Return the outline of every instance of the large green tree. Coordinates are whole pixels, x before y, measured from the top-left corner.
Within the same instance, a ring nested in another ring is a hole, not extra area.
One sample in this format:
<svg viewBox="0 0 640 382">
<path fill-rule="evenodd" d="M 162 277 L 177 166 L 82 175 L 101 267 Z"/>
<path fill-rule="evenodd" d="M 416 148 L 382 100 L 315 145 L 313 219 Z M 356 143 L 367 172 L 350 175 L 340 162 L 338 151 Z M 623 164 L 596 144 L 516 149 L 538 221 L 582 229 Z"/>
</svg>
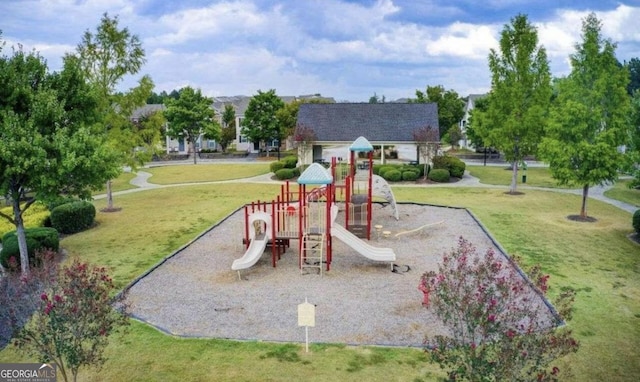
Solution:
<svg viewBox="0 0 640 382">
<path fill-rule="evenodd" d="M 118 24 L 118 17 L 110 17 L 106 12 L 102 17 L 95 33 L 86 31 L 76 49 L 76 54 L 79 58 L 83 69 L 88 80 L 97 91 L 101 118 L 105 128 L 109 133 L 109 144 L 112 150 L 120 155 L 118 159 L 120 165 L 125 165 L 135 166 L 146 159 L 150 159 L 150 156 L 141 156 L 146 150 L 137 150 L 141 141 L 136 135 L 136 130 L 130 120 L 133 110 L 145 104 L 153 89 L 153 83 L 150 77 L 144 75 L 139 81 L 138 86 L 124 93 L 118 93 L 115 88 L 128 75 L 133 75 L 139 72 L 145 61 L 145 53 L 140 40 L 137 35 L 133 35 L 126 27 L 121 29 Z M 107 181 L 107 210 L 114 210 L 111 182 Z"/>
<path fill-rule="evenodd" d="M 627 148 L 629 156 L 628 161 L 630 172 L 634 175 L 634 179 L 630 184 L 630 188 L 640 188 L 640 88 L 639 90 L 634 91 L 632 99 L 631 130 L 630 134 L 631 136 L 630 143 Z"/>
<path fill-rule="evenodd" d="M 512 179 L 509 192 L 516 193 L 518 164 L 528 155 L 535 154 L 547 122 L 549 105 L 552 93 L 550 71 L 545 48 L 538 45 L 537 29 L 529 22 L 527 16 L 520 14 L 513 18 L 510 25 L 505 25 L 501 35 L 499 52 L 492 49 L 489 56 L 489 66 L 492 76 L 492 88 L 489 96 L 485 122 L 483 122 L 481 130 L 476 130 L 487 145 L 495 147 L 504 154 L 506 160 L 512 163 Z"/>
<path fill-rule="evenodd" d="M 43 58 L 34 52 L 26 53 L 19 49 L 14 51 L 12 57 L 0 56 L 0 194 L 9 198 L 13 208 L 13 215 L 0 214 L 15 225 L 19 244 L 21 269 L 24 274 L 29 272 L 28 252 L 22 215 L 37 200 L 52 200 L 62 195 L 90 198 L 92 190 L 98 189 L 103 182 L 117 174 L 118 168 L 114 164 L 114 155 L 105 144 L 104 130 L 95 124 L 99 119 L 98 104 L 94 89 L 87 84 L 80 68 L 78 60 L 71 56 L 65 57 L 62 72 L 50 74 Z"/>
<path fill-rule="evenodd" d="M 630 100 L 626 91 L 629 80 L 628 69 L 619 65 L 615 55 L 616 45 L 601 35 L 602 24 L 593 13 L 583 19 L 582 30 L 582 42 L 576 44 L 576 52 L 570 57 L 572 69 L 570 75 L 558 82 L 558 94 L 553 104 L 551 112 L 552 117 L 540 150 L 541 157 L 549 164 L 552 175 L 560 184 L 581 186 L 583 191 L 580 217 L 586 218 L 588 193 L 590 186 L 617 181 L 618 173 L 624 163 L 624 154 L 619 150 L 620 146 L 629 143 L 629 117 L 631 113 Z"/>
<path fill-rule="evenodd" d="M 242 122 L 242 128 L 241 133 L 251 141 L 260 143 L 261 147 L 265 146 L 267 142 L 276 139 L 280 141 L 284 134 L 277 116 L 277 111 L 284 107 L 284 102 L 276 95 L 275 88 L 265 92 L 258 90 L 257 94 L 252 97 L 246 110 Z"/>
<path fill-rule="evenodd" d="M 452 126 L 457 126 L 464 115 L 464 111 L 465 101 L 453 90 L 445 90 L 441 84 L 437 86 L 427 86 L 426 93 L 416 89 L 416 98 L 409 101 L 419 103 L 436 103 L 438 106 L 438 119 L 440 136 L 445 137 Z"/>
<path fill-rule="evenodd" d="M 168 122 L 168 135 L 175 139 L 184 138 L 191 146 L 194 164 L 197 164 L 197 160 L 196 143 L 201 136 L 210 139 L 218 139 L 221 128 L 215 119 L 215 112 L 212 107 L 213 99 L 202 95 L 200 88 L 196 90 L 188 86 L 180 89 L 178 99 L 169 99 L 164 114 Z"/>
<path fill-rule="evenodd" d="M 234 107 L 230 104 L 226 104 L 221 117 L 222 123 L 220 134 L 219 143 L 221 145 L 223 152 L 227 152 L 227 148 L 236 138 L 236 115 Z"/>
</svg>

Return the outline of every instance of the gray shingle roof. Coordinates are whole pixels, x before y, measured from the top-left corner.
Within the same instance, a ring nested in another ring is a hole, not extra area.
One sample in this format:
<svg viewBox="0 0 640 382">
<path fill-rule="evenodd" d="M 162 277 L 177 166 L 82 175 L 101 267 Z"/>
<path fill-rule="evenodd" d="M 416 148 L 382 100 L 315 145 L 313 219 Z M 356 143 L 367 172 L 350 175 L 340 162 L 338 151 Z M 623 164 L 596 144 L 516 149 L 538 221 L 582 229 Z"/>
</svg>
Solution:
<svg viewBox="0 0 640 382">
<path fill-rule="evenodd" d="M 428 126 L 439 128 L 437 104 L 433 103 L 424 104 L 418 103 L 383 103 L 379 104 L 357 103 L 339 103 L 335 104 L 301 104 L 299 109 L 297 122 L 313 129 L 318 141 L 335 142 L 354 142 L 360 135 L 372 142 L 414 142 L 413 136 L 414 130 Z"/>
<path fill-rule="evenodd" d="M 134 110 L 131 117 L 133 119 L 140 119 L 141 117 L 148 116 L 154 112 L 163 111 L 167 108 L 162 104 L 147 104 Z"/>
</svg>

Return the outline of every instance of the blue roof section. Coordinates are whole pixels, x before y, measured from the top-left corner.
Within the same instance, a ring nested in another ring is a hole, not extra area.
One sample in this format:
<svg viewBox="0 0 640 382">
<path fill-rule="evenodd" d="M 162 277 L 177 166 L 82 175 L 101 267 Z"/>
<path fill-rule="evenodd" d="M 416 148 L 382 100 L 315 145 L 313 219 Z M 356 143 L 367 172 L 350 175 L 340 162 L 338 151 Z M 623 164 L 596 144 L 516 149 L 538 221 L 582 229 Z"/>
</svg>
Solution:
<svg viewBox="0 0 640 382">
<path fill-rule="evenodd" d="M 367 139 L 361 136 L 360 136 L 353 142 L 349 148 L 350 151 L 357 152 L 369 152 L 373 151 L 373 147 Z"/>
<path fill-rule="evenodd" d="M 313 163 L 298 177 L 297 182 L 299 184 L 325 184 L 325 185 L 333 183 L 333 178 L 327 169 L 326 169 L 321 165 L 317 163 Z"/>
</svg>

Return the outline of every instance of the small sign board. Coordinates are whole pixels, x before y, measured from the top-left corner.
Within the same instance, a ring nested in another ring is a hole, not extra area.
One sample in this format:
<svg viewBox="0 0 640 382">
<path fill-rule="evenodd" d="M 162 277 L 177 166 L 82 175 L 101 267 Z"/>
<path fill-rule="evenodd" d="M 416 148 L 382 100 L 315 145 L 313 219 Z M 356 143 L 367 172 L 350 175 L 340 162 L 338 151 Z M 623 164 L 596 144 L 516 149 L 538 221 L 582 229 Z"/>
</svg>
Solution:
<svg viewBox="0 0 640 382">
<path fill-rule="evenodd" d="M 298 326 L 315 327 L 315 305 L 308 303 L 305 298 L 305 302 L 298 305 Z"/>
</svg>

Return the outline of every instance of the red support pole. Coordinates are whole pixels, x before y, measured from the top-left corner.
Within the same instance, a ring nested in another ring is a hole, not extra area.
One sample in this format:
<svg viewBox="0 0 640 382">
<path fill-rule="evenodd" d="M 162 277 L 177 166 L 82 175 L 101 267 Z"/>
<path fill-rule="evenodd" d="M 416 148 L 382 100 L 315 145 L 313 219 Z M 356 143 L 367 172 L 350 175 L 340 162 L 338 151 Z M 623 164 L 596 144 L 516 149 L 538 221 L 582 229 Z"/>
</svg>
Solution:
<svg viewBox="0 0 640 382">
<path fill-rule="evenodd" d="M 349 227 L 349 222 L 350 212 L 349 206 L 350 202 L 351 196 L 352 189 L 351 191 L 350 180 L 348 176 L 346 183 L 345 181 L 346 189 L 345 212 L 345 227 L 348 231 Z"/>
<path fill-rule="evenodd" d="M 326 271 L 329 271 L 332 258 L 332 249 L 331 245 L 332 241 L 331 233 L 332 219 L 331 213 L 333 201 L 332 195 L 333 193 L 333 184 L 327 185 L 326 208 L 326 227 L 325 236 L 327 243 Z"/>
<path fill-rule="evenodd" d="M 367 239 L 370 240 L 371 232 L 372 208 L 372 197 L 373 195 L 372 190 L 372 186 L 373 164 L 372 166 L 373 158 L 373 153 L 371 150 L 368 154 L 369 168 L 368 173 L 369 171 L 368 178 L 368 192 L 367 215 Z"/>
<path fill-rule="evenodd" d="M 246 204 L 244 209 L 245 225 L 245 250 L 248 249 L 249 245 L 249 220 L 248 207 Z"/>
</svg>

